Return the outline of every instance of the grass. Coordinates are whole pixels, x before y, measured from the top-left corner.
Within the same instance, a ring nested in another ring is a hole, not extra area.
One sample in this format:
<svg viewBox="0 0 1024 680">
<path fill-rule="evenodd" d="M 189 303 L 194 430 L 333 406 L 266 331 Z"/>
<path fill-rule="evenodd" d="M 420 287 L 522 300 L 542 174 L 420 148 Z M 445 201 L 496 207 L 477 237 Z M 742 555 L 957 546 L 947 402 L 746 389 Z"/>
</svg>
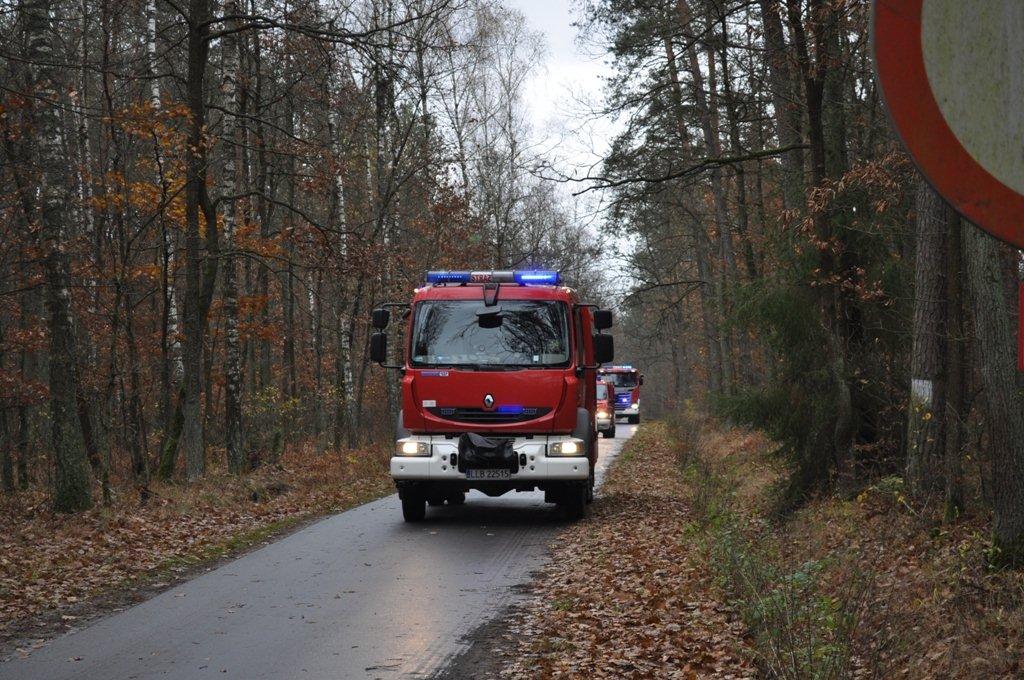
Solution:
<svg viewBox="0 0 1024 680">
<path fill-rule="evenodd" d="M 731 595 L 749 631 L 757 663 L 765 674 L 773 678 L 829 680 L 848 676 L 852 664 L 848 642 L 856 622 L 856 594 L 839 599 L 828 593 L 821 582 L 826 563 L 820 560 L 809 560 L 791 568 L 786 565 L 778 542 L 770 540 L 768 526 L 754 522 L 739 510 L 738 494 L 749 490 L 734 468 L 717 469 L 699 458 L 690 456 L 686 464 L 686 476 L 693 493 L 692 498 L 704 549 L 723 589 Z"/>
</svg>

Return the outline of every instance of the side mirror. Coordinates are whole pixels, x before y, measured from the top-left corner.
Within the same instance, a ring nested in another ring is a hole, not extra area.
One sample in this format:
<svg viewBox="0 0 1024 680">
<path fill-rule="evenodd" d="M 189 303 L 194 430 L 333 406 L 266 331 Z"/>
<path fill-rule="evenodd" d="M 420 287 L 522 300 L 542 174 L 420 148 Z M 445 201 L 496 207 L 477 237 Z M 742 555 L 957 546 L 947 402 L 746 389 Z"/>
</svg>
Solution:
<svg viewBox="0 0 1024 680">
<path fill-rule="evenodd" d="M 641 374 L 639 378 L 639 383 L 638 383 L 641 387 L 644 383 L 644 376 Z"/>
<path fill-rule="evenodd" d="M 390 310 L 383 308 L 379 308 L 372 311 L 372 326 L 379 330 L 383 330 L 389 325 L 390 319 Z"/>
<path fill-rule="evenodd" d="M 370 360 L 381 365 L 387 361 L 387 356 L 388 338 L 386 333 L 382 332 L 376 332 L 371 335 L 370 342 Z M 385 310 L 375 310 L 374 315 L 378 311 L 387 311 Z"/>
<path fill-rule="evenodd" d="M 613 313 L 609 310 L 598 309 L 593 312 L 594 325 L 597 330 L 603 330 L 611 328 L 613 325 Z"/>
<path fill-rule="evenodd" d="M 606 335 L 594 334 L 593 338 L 595 358 L 595 362 L 599 364 L 608 363 L 614 361 L 614 340 L 612 335 Z"/>
</svg>

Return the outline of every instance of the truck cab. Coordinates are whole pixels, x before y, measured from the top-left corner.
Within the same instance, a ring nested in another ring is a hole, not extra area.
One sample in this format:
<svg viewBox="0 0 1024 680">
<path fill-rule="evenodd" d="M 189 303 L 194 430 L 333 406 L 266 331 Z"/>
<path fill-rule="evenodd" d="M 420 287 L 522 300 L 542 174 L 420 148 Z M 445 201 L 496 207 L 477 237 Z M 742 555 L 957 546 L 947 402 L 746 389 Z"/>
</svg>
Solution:
<svg viewBox="0 0 1024 680">
<path fill-rule="evenodd" d="M 616 422 L 614 408 L 614 387 L 611 382 L 599 379 L 596 386 L 597 392 L 597 402 L 596 425 L 598 431 L 605 438 L 614 438 L 616 434 Z"/>
<path fill-rule="evenodd" d="M 640 422 L 640 389 L 644 381 L 643 375 L 635 368 L 629 365 L 603 367 L 599 373 L 599 379 L 610 382 L 614 387 L 615 392 L 614 401 L 615 416 L 625 416 L 630 424 L 636 424 Z"/>
<path fill-rule="evenodd" d="M 548 271 L 427 271 L 425 285 L 416 289 L 409 304 L 392 303 L 373 311 L 372 360 L 401 372 L 402 407 L 396 423 L 395 448 L 390 463 L 406 522 L 423 520 L 427 505 L 463 504 L 467 490 L 476 489 L 494 497 L 512 491 L 544 490 L 546 501 L 558 504 L 571 518 L 580 518 L 592 497 L 597 450 L 596 416 L 598 368 L 613 359 L 613 337 L 601 333 L 612 325 L 611 313 L 582 302 L 575 290 L 561 285 L 559 273 Z M 391 308 L 405 308 L 406 325 L 400 362 L 388 366 L 387 333 Z"/>
</svg>

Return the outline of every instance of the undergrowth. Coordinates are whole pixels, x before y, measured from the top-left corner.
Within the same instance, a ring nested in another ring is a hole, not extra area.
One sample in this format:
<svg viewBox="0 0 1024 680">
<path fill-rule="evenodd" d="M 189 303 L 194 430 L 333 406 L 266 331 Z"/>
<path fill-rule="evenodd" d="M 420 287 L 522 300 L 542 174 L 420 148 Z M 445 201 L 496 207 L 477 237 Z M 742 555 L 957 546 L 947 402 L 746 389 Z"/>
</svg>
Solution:
<svg viewBox="0 0 1024 680">
<path fill-rule="evenodd" d="M 825 561 L 809 560 L 792 569 L 785 566 L 781 546 L 771 538 L 769 524 L 751 518 L 738 510 L 737 492 L 744 487 L 735 470 L 717 466 L 699 454 L 700 422 L 694 415 L 676 417 L 670 424 L 676 441 L 681 442 L 680 457 L 692 495 L 690 499 L 705 550 L 724 590 L 730 594 L 749 631 L 756 662 L 767 676 L 775 678 L 828 680 L 849 677 L 851 669 L 850 639 L 857 623 L 857 613 L 866 581 L 850 582 L 845 597 L 835 597 L 822 584 Z"/>
<path fill-rule="evenodd" d="M 918 504 L 905 496 L 903 480 L 895 475 L 879 478 L 855 494 L 821 492 L 799 509 L 781 515 L 777 512 L 790 468 L 773 453 L 778 444 L 756 430 L 728 428 L 691 410 L 670 422 L 679 463 L 687 479 L 685 493 L 693 514 L 693 530 L 709 565 L 749 630 L 749 641 L 762 674 L 770 678 L 800 679 L 867 678 L 1024 678 L 1024 572 L 992 569 L 987 555 L 986 516 L 967 513 L 954 522 L 944 521 L 940 507 Z"/>
</svg>

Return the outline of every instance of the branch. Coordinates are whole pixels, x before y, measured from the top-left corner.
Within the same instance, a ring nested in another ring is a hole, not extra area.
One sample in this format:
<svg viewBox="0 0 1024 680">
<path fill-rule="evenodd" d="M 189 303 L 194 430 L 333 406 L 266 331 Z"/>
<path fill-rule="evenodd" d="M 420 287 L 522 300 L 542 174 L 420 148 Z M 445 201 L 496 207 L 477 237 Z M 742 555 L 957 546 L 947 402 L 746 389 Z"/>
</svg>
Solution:
<svg viewBox="0 0 1024 680">
<path fill-rule="evenodd" d="M 705 157 L 695 164 L 681 170 L 657 176 L 641 175 L 615 179 L 609 177 L 588 175 L 583 177 L 572 177 L 561 173 L 556 177 L 540 175 L 545 179 L 556 181 L 577 183 L 592 182 L 597 183 L 572 194 L 574 197 L 594 190 L 614 188 L 634 184 L 659 184 L 683 178 L 717 167 L 733 165 L 753 160 L 782 155 L 791 151 L 809 148 L 804 144 L 794 144 L 783 147 L 762 150 L 733 156 Z M 545 164 L 541 169 L 552 167 Z"/>
</svg>

